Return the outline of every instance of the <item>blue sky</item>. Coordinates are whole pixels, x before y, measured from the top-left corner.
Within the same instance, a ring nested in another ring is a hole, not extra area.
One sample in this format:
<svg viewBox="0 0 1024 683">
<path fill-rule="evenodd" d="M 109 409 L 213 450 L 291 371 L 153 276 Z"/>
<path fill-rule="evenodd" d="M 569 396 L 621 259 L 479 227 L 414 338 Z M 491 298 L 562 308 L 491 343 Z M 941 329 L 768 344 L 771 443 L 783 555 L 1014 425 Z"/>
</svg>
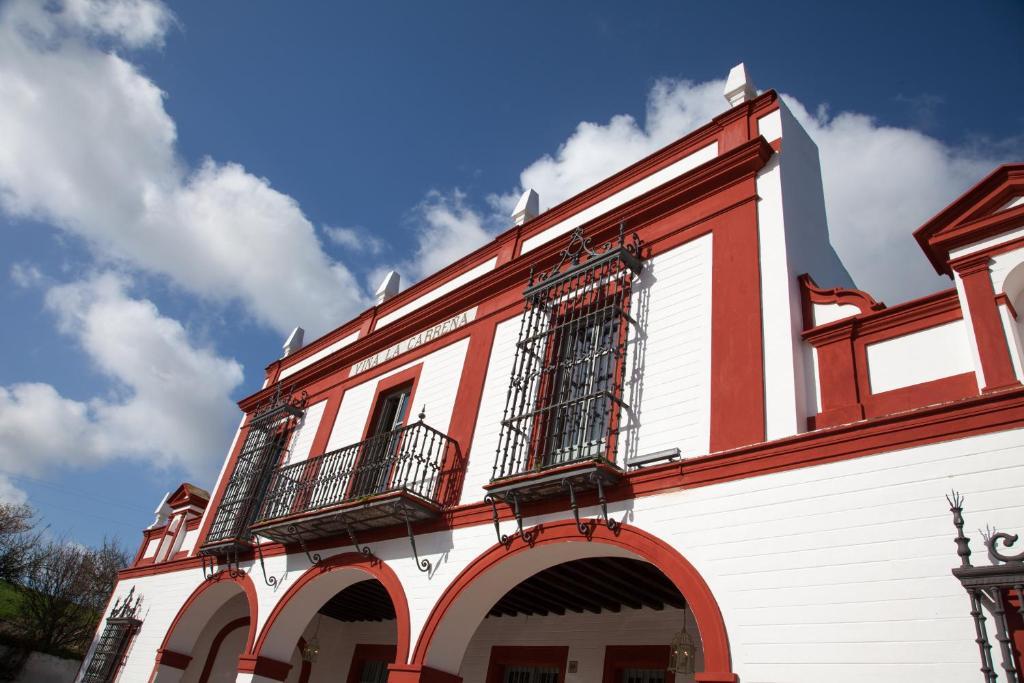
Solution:
<svg viewBox="0 0 1024 683">
<path fill-rule="evenodd" d="M 759 87 L 782 91 L 821 148 L 832 241 L 859 285 L 892 303 L 949 285 L 932 274 L 909 236 L 912 229 L 999 162 L 1024 159 L 1024 8 L 1018 2 L 821 4 L 695 3 L 378 3 L 187 2 L 166 6 L 151 0 L 67 0 L 49 3 L 0 1 L 0 281 L 0 352 L 0 497 L 34 503 L 55 532 L 86 543 L 115 534 L 133 549 L 160 496 L 185 479 L 211 488 L 240 415 L 232 402 L 256 389 L 291 326 L 302 325 L 315 336 L 363 309 L 382 272 L 395 266 L 408 285 L 506 227 L 510 203 L 526 186 L 537 189 L 544 209 L 662 146 L 725 109 L 720 80 L 742 60 Z"/>
</svg>

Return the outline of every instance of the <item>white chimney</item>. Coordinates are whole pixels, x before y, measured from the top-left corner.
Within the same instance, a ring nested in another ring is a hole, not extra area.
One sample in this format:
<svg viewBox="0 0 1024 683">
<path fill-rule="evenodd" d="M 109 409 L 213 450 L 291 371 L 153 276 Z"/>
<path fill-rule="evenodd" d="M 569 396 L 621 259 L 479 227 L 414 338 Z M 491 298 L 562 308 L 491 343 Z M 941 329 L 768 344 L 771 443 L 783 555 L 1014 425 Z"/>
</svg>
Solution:
<svg viewBox="0 0 1024 683">
<path fill-rule="evenodd" d="M 377 305 L 381 304 L 393 297 L 399 292 L 400 284 L 400 274 L 393 270 L 388 272 L 377 289 L 375 295 Z"/>
<path fill-rule="evenodd" d="M 534 189 L 527 189 L 522 195 L 518 201 L 511 216 L 515 225 L 521 225 L 539 214 L 539 195 Z"/>
<path fill-rule="evenodd" d="M 160 503 L 154 511 L 155 517 L 154 522 L 147 528 L 152 529 L 161 526 L 167 522 L 171 509 L 167 502 L 172 492 L 166 492 Z"/>
<path fill-rule="evenodd" d="M 747 73 L 744 64 L 740 63 L 732 68 L 729 73 L 723 93 L 726 99 L 732 107 L 752 99 L 757 95 L 756 88 Z"/>
<path fill-rule="evenodd" d="M 287 357 L 302 348 L 304 344 L 304 329 L 300 327 L 296 327 L 286 340 L 283 346 L 284 353 L 282 357 Z"/>
</svg>

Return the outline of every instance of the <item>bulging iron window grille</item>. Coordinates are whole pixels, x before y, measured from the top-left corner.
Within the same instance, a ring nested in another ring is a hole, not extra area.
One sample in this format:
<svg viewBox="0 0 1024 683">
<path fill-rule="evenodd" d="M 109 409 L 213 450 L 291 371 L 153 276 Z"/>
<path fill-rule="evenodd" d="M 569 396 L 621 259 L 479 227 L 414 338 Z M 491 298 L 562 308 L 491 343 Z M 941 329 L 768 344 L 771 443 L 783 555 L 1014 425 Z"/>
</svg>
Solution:
<svg viewBox="0 0 1024 683">
<path fill-rule="evenodd" d="M 641 270 L 640 243 L 635 234 L 627 241 L 622 225 L 617 239 L 594 249 L 580 228 L 573 232 L 558 264 L 537 276 L 533 272 L 524 294 L 526 308 L 522 320 L 501 428 L 492 480 L 585 460 L 612 462 L 622 407 L 622 389 L 629 326 L 637 324 L 629 314 L 634 278 Z"/>
<path fill-rule="evenodd" d="M 110 613 L 82 679 L 83 683 L 107 683 L 114 680 L 115 676 L 123 661 L 132 638 L 141 626 L 141 621 L 137 618 L 142 596 L 134 597 L 134 586 L 125 598 L 116 602 Z"/>
<path fill-rule="evenodd" d="M 283 396 L 279 394 L 256 412 L 249 422 L 247 436 L 226 487 L 203 548 L 216 551 L 218 547 L 232 547 L 250 542 L 250 529 L 261 506 L 269 481 L 287 446 L 295 425 L 304 413 L 306 397 L 304 393 L 295 399 L 288 392 Z"/>
</svg>

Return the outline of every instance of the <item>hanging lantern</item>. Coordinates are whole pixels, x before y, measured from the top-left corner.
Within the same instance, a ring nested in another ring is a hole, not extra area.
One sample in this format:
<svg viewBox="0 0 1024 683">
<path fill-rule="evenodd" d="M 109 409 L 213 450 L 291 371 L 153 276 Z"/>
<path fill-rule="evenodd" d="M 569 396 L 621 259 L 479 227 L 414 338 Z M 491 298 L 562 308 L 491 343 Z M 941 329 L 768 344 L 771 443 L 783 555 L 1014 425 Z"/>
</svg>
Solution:
<svg viewBox="0 0 1024 683">
<path fill-rule="evenodd" d="M 683 674 L 693 674 L 695 670 L 696 658 L 696 646 L 691 636 L 686 631 L 686 614 L 684 605 L 683 622 L 683 628 L 675 636 L 671 644 L 668 671 L 672 673 Z"/>
<path fill-rule="evenodd" d="M 313 636 L 305 645 L 302 650 L 301 654 L 303 661 L 309 662 L 311 663 L 316 661 L 320 651 L 320 648 L 317 636 L 320 623 L 320 616 L 318 613 L 317 618 L 317 624 Z"/>
</svg>

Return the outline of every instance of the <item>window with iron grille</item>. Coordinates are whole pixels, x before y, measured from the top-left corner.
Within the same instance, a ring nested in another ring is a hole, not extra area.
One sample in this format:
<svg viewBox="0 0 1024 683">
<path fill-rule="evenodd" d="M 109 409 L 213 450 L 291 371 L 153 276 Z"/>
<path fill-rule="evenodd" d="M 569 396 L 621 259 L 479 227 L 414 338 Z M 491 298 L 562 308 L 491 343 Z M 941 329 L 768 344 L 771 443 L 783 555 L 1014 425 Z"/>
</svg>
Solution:
<svg viewBox="0 0 1024 683">
<path fill-rule="evenodd" d="M 498 479 L 584 460 L 612 461 L 623 401 L 622 390 L 629 326 L 636 323 L 630 315 L 633 279 L 642 269 L 636 235 L 627 243 L 622 227 L 618 240 L 595 249 L 577 228 L 557 265 L 538 276 L 532 275 L 524 294 L 526 309 L 522 319 L 492 478 Z"/>
<path fill-rule="evenodd" d="M 108 683 L 113 681 L 123 661 L 132 638 L 140 627 L 141 621 L 136 618 L 141 599 L 141 595 L 133 600 L 134 587 L 124 600 L 116 602 L 107 620 L 82 679 L 83 683 Z"/>
<path fill-rule="evenodd" d="M 289 442 L 294 426 L 304 413 L 305 395 L 297 399 L 282 398 L 278 396 L 255 414 L 249 422 L 247 435 L 216 512 L 204 547 L 235 544 L 247 542 L 250 535 L 249 530 L 259 510 L 271 476 Z"/>
</svg>

